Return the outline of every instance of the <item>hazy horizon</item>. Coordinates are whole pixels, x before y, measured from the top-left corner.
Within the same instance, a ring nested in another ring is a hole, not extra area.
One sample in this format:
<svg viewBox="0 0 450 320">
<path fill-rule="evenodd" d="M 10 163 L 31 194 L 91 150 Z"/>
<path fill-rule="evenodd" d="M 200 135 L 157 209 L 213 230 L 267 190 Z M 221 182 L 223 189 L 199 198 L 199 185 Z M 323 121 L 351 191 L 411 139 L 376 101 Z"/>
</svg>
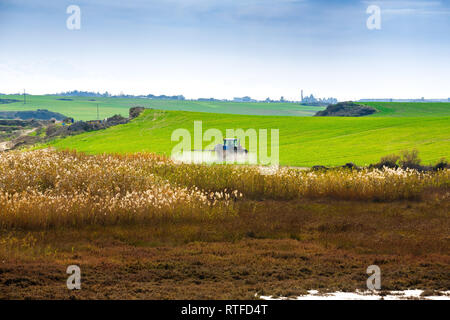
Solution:
<svg viewBox="0 0 450 320">
<path fill-rule="evenodd" d="M 443 99 L 450 97 L 450 40 L 450 1 L 399 0 L 395 1 L 256 0 L 174 0 L 160 1 L 129 0 L 66 1 L 0 0 L 0 39 L 2 46 L 0 53 L 0 93 L 21 93 L 25 87 L 28 94 L 50 94 L 73 90 L 132 94 L 183 95 L 188 99 L 205 98 L 228 99 L 245 96 L 260 100 L 274 99 L 300 100 L 300 90 L 318 97 L 334 97 L 340 100 L 379 99 L 410 99 L 414 98 Z M 371 4 L 381 8 L 381 30 L 369 30 L 366 25 L 369 15 L 365 12 Z M 69 5 L 78 5 L 81 11 L 80 30 L 69 30 L 65 24 L 70 15 L 66 11 Z"/>
<path fill-rule="evenodd" d="M 112 93 L 107 90 L 86 90 L 82 90 L 75 89 L 62 92 L 49 92 L 36 94 L 30 93 L 25 91 L 26 95 L 34 96 L 45 95 L 52 95 L 59 96 L 68 92 L 76 91 L 83 92 L 88 92 L 101 94 L 105 94 L 106 92 L 112 96 L 110 97 L 119 97 L 122 95 L 126 96 L 143 97 L 152 94 L 156 96 L 162 96 L 164 95 L 169 97 L 178 96 L 183 96 L 187 100 L 197 101 L 199 99 L 215 99 L 221 101 L 226 101 L 233 102 L 233 98 L 242 98 L 249 95 L 240 96 L 234 96 L 231 98 L 219 98 L 211 96 L 205 94 L 199 97 L 195 97 L 191 98 L 187 97 L 182 93 L 166 94 L 160 94 L 153 92 L 144 93 L 132 94 L 125 92 L 117 93 L 119 94 Z M 340 102 L 346 101 L 373 100 L 387 100 L 391 99 L 395 102 L 401 100 L 417 100 L 418 103 L 423 98 L 424 102 L 436 101 L 437 102 L 445 102 L 450 101 L 450 98 L 442 97 L 407 97 L 393 98 L 387 97 L 381 98 L 361 97 L 351 100 L 337 100 Z M 12 92 L 8 93 L 0 92 L 0 95 L 18 95 L 23 96 L 24 92 Z M 284 98 L 286 102 L 301 102 L 300 99 L 293 98 L 292 100 Z M 335 98 L 333 97 L 323 97 L 319 95 L 314 95 L 314 97 L 318 99 L 327 98 Z M 260 102 L 264 102 L 265 99 L 255 99 L 250 96 L 249 97 Z M 273 98 L 272 101 L 278 102 L 279 99 Z M 75 96 L 73 95 L 67 95 L 70 96 Z"/>
</svg>

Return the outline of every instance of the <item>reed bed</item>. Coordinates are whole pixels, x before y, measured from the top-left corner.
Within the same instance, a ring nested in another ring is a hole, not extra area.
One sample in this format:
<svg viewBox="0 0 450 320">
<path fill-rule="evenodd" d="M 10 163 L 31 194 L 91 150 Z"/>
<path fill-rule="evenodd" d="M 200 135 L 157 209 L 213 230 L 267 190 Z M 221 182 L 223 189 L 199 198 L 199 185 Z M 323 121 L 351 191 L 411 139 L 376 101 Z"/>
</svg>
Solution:
<svg viewBox="0 0 450 320">
<path fill-rule="evenodd" d="M 104 225 L 150 221 L 154 219 L 176 219 L 181 217 L 207 219 L 235 214 L 234 203 L 239 197 L 237 191 L 231 192 L 225 191 L 207 192 L 196 187 L 184 187 L 170 182 L 165 179 L 150 172 L 149 167 L 156 168 L 163 159 L 155 155 L 127 156 L 116 156 L 108 155 L 92 156 L 71 152 L 57 152 L 45 150 L 37 151 L 4 153 L 0 155 L 0 228 L 48 228 L 60 226 L 78 226 L 92 224 L 100 224 Z"/>
<path fill-rule="evenodd" d="M 290 168 L 270 169 L 253 166 L 211 165 L 185 165 L 172 166 L 171 171 L 166 169 L 165 174 L 168 179 L 186 186 L 195 186 L 207 190 L 238 190 L 246 199 L 263 200 L 267 199 L 280 200 L 289 200 L 301 198 L 315 199 L 326 198 L 341 200 L 390 201 L 408 199 L 419 199 L 427 190 L 436 189 L 445 192 L 450 191 L 450 170 L 446 169 L 434 172 L 422 172 L 412 169 L 392 169 L 385 167 L 381 169 L 370 169 L 366 168 L 360 170 L 336 169 L 325 171 L 302 170 Z"/>
<path fill-rule="evenodd" d="M 419 198 L 429 189 L 438 189 L 447 195 L 450 188 L 450 169 L 425 173 L 414 170 L 391 169 L 335 170 L 320 172 L 283 168 L 268 173 L 260 168 L 248 166 L 182 164 L 154 154 L 110 155 L 90 156 L 80 153 L 64 151 L 38 150 L 23 152 L 0 153 L 0 228 L 50 228 L 60 226 L 79 226 L 93 224 L 103 225 L 146 222 L 155 219 L 178 219 L 182 218 L 217 219 L 235 216 L 239 213 L 239 202 L 272 199 L 279 200 L 328 198 L 342 200 L 387 201 Z"/>
</svg>

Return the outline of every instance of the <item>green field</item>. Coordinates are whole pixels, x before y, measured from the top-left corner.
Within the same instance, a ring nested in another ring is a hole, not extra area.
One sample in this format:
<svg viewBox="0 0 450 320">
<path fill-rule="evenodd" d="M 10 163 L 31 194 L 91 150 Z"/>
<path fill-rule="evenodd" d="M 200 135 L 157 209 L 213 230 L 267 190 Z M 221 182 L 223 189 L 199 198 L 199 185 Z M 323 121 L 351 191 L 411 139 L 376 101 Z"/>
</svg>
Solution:
<svg viewBox="0 0 450 320">
<path fill-rule="evenodd" d="M 291 103 L 246 103 L 224 102 L 162 100 L 117 98 L 67 97 L 51 95 L 39 96 L 27 96 L 27 103 L 23 105 L 23 96 L 17 95 L 0 95 L 0 99 L 17 99 L 21 102 L 0 104 L 0 111 L 14 111 L 44 109 L 61 113 L 79 120 L 92 120 L 97 118 L 97 103 L 99 107 L 99 118 L 103 119 L 118 114 L 126 117 L 130 107 L 139 106 L 163 110 L 181 111 L 204 112 L 227 114 L 284 116 L 312 116 L 318 111 L 325 109 L 324 107 L 305 106 Z M 364 104 L 374 107 L 379 111 L 369 117 L 411 117 L 434 116 L 450 116 L 450 103 L 409 103 L 387 102 L 365 102 Z M 72 101 L 65 101 L 59 99 L 72 99 Z"/>
<path fill-rule="evenodd" d="M 27 105 L 22 102 L 0 104 L 0 111 L 47 109 L 73 117 L 77 120 L 97 119 L 97 105 L 99 106 L 100 119 L 117 114 L 128 116 L 129 107 L 142 106 L 156 110 L 147 112 L 144 116 L 126 125 L 56 141 L 51 144 L 59 148 L 70 148 L 91 153 L 148 151 L 169 155 L 175 143 L 170 140 L 172 131 L 178 128 L 184 128 L 193 131 L 193 120 L 203 120 L 204 131 L 209 128 L 226 129 L 280 129 L 280 162 L 284 165 L 300 166 L 325 165 L 339 165 L 350 161 L 362 165 L 378 161 L 381 156 L 391 153 L 414 148 L 418 148 L 425 163 L 434 162 L 441 158 L 450 156 L 450 103 L 424 103 L 370 102 L 364 103 L 376 108 L 378 112 L 370 116 L 361 118 L 330 117 L 324 118 L 310 117 L 316 112 L 325 108 L 288 103 L 247 103 L 137 99 L 117 98 L 66 97 L 49 95 L 47 96 L 27 96 Z M 0 99 L 15 99 L 22 100 L 23 96 L 3 95 Z M 155 109 L 167 111 L 161 113 Z"/>
<path fill-rule="evenodd" d="M 23 104 L 23 96 L 13 95 L 0 95 L 0 99 L 16 99 L 21 101 L 19 102 L 4 104 L 0 104 L 0 111 L 13 111 L 45 109 L 63 114 L 72 117 L 76 120 L 92 120 L 97 118 L 97 103 L 99 107 L 99 118 L 102 119 L 118 114 L 127 117 L 129 108 L 139 106 L 163 110 L 206 112 L 229 114 L 260 115 L 299 116 L 312 116 L 318 111 L 323 110 L 323 107 L 307 106 L 291 103 L 249 103 L 227 102 L 194 101 L 160 100 L 129 98 L 112 98 L 53 96 L 55 95 L 41 96 L 27 96 L 27 103 Z M 72 101 L 59 100 L 61 99 L 72 99 Z"/>
<path fill-rule="evenodd" d="M 55 141 L 51 145 L 61 149 L 69 148 L 89 153 L 117 152 L 122 153 L 146 151 L 169 155 L 176 142 L 171 142 L 171 134 L 175 129 L 186 128 L 193 133 L 193 121 L 203 120 L 203 132 L 209 128 L 218 128 L 224 133 L 226 129 L 279 129 L 280 141 L 280 164 L 294 166 L 333 165 L 341 165 L 347 162 L 353 162 L 359 165 L 374 163 L 384 155 L 408 149 L 417 148 L 424 163 L 436 162 L 442 157 L 450 158 L 450 116 L 440 117 L 376 117 L 354 118 L 320 117 L 289 117 L 230 115 L 205 113 L 147 110 L 143 115 L 127 124 L 114 127 L 101 131 L 87 133 Z M 204 147 L 210 143 L 205 142 Z"/>
<path fill-rule="evenodd" d="M 429 103 L 425 102 L 421 103 L 411 102 L 365 102 L 361 104 L 370 105 L 380 111 L 369 116 L 374 117 L 386 116 L 393 117 L 411 117 L 434 116 L 450 116 L 450 103 L 437 103 L 433 102 Z"/>
</svg>

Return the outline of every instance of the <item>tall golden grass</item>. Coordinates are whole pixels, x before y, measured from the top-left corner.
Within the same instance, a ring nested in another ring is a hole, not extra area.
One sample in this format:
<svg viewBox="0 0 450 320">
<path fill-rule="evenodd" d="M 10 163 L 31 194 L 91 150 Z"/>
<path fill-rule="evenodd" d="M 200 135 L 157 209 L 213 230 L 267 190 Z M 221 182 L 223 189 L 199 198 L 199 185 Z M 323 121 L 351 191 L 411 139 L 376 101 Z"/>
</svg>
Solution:
<svg viewBox="0 0 450 320">
<path fill-rule="evenodd" d="M 314 199 L 319 198 L 326 198 L 346 200 L 390 201 L 405 199 L 418 199 L 428 189 L 450 190 L 450 170 L 446 169 L 435 172 L 422 172 L 411 169 L 391 169 L 386 167 L 382 169 L 370 169 L 366 168 L 361 170 L 335 169 L 327 171 L 308 171 L 291 168 L 281 168 L 274 170 L 252 166 L 210 165 L 193 165 L 183 164 L 164 169 L 164 175 L 170 180 L 189 187 L 194 186 L 207 190 L 238 190 L 248 199 L 264 199 L 287 200 L 302 198 Z"/>
<path fill-rule="evenodd" d="M 59 152 L 48 150 L 0 153 L 0 228 L 49 228 L 61 226 L 78 226 L 92 224 L 110 224 L 137 223 L 154 219 L 198 218 L 203 219 L 219 218 L 237 214 L 240 201 L 272 199 L 285 200 L 304 198 L 328 198 L 348 200 L 393 201 L 391 200 L 419 198 L 428 188 L 450 190 L 450 170 L 427 173 L 423 173 L 413 170 L 390 169 L 378 170 L 335 170 L 324 172 L 316 172 L 285 168 L 275 170 L 269 175 L 258 167 L 223 165 L 204 165 L 180 164 L 155 154 L 109 155 L 90 156 L 74 152 Z"/>
<path fill-rule="evenodd" d="M 126 156 L 91 156 L 70 152 L 55 152 L 44 150 L 40 151 L 3 153 L 0 157 L 0 226 L 6 228 L 17 227 L 24 228 L 51 227 L 68 225 L 75 226 L 90 224 L 112 224 L 144 221 L 154 218 L 201 217 L 208 218 L 214 216 L 234 214 L 233 200 L 239 197 L 237 191 L 231 192 L 224 191 L 208 192 L 195 187 L 188 188 L 171 183 L 162 177 L 151 173 L 148 167 L 157 166 L 165 159 L 154 155 Z"/>
</svg>

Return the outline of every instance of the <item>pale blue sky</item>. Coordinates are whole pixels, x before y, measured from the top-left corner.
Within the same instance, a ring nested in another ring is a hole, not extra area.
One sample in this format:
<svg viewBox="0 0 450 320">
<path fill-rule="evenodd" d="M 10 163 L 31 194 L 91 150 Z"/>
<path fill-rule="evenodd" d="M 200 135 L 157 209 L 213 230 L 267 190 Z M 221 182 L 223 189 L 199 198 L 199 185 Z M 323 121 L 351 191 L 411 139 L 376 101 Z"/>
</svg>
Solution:
<svg viewBox="0 0 450 320">
<path fill-rule="evenodd" d="M 20 92 L 25 87 L 30 94 L 53 93 L 73 89 L 138 94 L 183 94 L 189 98 L 207 97 L 226 98 L 247 95 L 260 99 L 273 98 L 299 99 L 300 90 L 320 96 L 334 96 L 341 100 L 365 98 L 411 98 L 415 97 L 440 98 L 450 97 L 450 1 L 414 0 L 405 1 L 245 0 L 118 0 L 70 1 L 0 0 L 0 93 Z M 371 3 L 381 7 L 381 30 L 368 30 L 366 9 Z M 81 30 L 66 29 L 67 8 L 72 3 L 81 8 Z"/>
</svg>

